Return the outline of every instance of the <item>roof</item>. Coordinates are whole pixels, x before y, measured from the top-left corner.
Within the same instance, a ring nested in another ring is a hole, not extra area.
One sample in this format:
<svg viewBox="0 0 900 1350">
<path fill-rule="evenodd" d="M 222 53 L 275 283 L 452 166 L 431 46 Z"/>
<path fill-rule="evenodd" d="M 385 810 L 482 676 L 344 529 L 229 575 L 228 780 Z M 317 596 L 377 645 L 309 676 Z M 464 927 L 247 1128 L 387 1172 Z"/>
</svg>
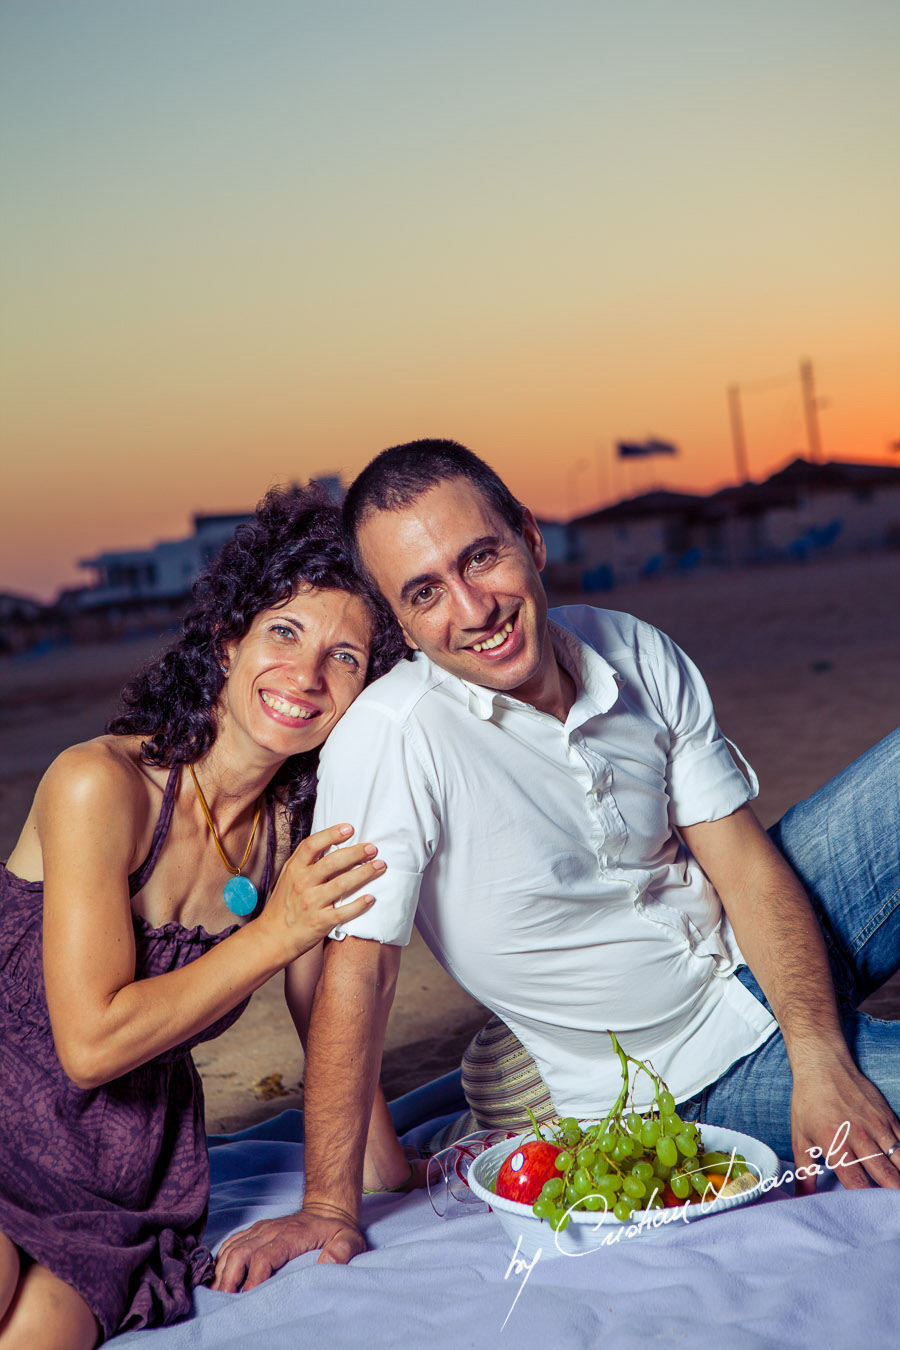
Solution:
<svg viewBox="0 0 900 1350">
<path fill-rule="evenodd" d="M 802 458 L 796 458 L 782 469 L 770 476 L 767 482 L 773 484 L 790 484 L 812 489 L 888 485 L 900 485 L 900 467 L 892 465 L 834 461 L 818 464 Z"/>
<path fill-rule="evenodd" d="M 802 495 L 814 492 L 895 486 L 900 488 L 900 466 L 833 461 L 818 464 L 802 458 L 797 458 L 762 482 L 730 486 L 708 495 L 697 495 L 658 490 L 618 502 L 613 505 L 574 519 L 571 523 L 580 527 L 665 516 L 714 519 L 727 515 L 742 514 L 750 515 L 779 506 L 794 507 Z"/>
<path fill-rule="evenodd" d="M 705 500 L 700 496 L 663 490 L 655 490 L 617 503 L 574 519 L 571 523 L 580 526 L 664 515 L 683 515 L 685 511 Z"/>
<path fill-rule="evenodd" d="M 253 515 L 252 511 L 216 514 L 196 513 L 191 517 L 195 529 L 214 527 L 219 528 L 235 527 L 252 519 Z"/>
</svg>

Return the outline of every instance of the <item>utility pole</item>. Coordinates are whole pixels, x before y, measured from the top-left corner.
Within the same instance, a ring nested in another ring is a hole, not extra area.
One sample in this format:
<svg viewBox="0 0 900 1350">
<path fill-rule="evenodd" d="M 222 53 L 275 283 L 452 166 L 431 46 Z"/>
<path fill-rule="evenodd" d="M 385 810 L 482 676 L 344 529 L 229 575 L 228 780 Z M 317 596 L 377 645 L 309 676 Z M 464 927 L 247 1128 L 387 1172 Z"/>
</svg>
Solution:
<svg viewBox="0 0 900 1350">
<path fill-rule="evenodd" d="M 596 461 L 599 499 L 600 508 L 610 504 L 611 496 L 611 474 L 606 463 L 605 454 L 606 447 L 603 441 L 597 441 L 596 446 Z"/>
<path fill-rule="evenodd" d="M 805 359 L 800 362 L 800 376 L 807 432 L 808 449 L 811 462 L 822 463 L 822 451 L 818 420 L 818 405 L 815 393 L 813 367 L 810 359 Z"/>
<path fill-rule="evenodd" d="M 571 467 L 569 477 L 569 495 L 570 519 L 574 519 L 578 513 L 578 499 L 576 487 L 577 479 L 580 472 L 590 467 L 589 463 L 586 459 L 582 458 Z"/>
<path fill-rule="evenodd" d="M 746 449 L 739 385 L 735 384 L 728 387 L 728 400 L 736 469 L 738 482 L 742 484 L 748 481 Z"/>
</svg>

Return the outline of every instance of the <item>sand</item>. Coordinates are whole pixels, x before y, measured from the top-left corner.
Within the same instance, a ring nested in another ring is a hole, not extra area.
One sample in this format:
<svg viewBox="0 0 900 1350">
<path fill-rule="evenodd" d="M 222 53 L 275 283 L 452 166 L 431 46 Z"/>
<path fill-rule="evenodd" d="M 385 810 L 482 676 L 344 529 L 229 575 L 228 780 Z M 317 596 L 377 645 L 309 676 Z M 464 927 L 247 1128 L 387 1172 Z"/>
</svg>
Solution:
<svg viewBox="0 0 900 1350">
<path fill-rule="evenodd" d="M 763 784 L 756 809 L 767 825 L 900 723 L 900 553 L 885 553 L 720 573 L 658 578 L 590 598 L 599 604 L 637 614 L 668 632 L 695 659 L 707 678 L 723 729 L 753 764 Z M 98 734 L 115 703 L 116 691 L 129 672 L 164 640 L 79 647 L 0 662 L 0 858 L 12 848 L 42 770 L 62 747 Z M 258 992 L 243 1018 L 229 1033 L 195 1053 L 207 1092 L 207 1123 L 211 1132 L 241 1128 L 289 1106 L 302 1106 L 302 1053 L 284 1006 L 278 977 Z M 464 1046 L 487 1014 L 442 971 L 416 936 L 403 958 L 398 991 L 387 1034 L 382 1078 L 389 1099 L 457 1065 Z M 900 1017 L 899 975 L 864 1006 L 881 1016 Z"/>
</svg>

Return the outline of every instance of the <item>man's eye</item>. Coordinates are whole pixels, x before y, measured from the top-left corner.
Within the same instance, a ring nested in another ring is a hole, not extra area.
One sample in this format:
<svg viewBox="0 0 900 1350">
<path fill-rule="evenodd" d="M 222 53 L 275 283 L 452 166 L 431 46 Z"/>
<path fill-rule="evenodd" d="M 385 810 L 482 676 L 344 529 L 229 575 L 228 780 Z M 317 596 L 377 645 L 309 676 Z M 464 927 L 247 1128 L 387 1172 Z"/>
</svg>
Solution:
<svg viewBox="0 0 900 1350">
<path fill-rule="evenodd" d="M 417 591 L 413 597 L 413 604 L 421 604 L 429 602 L 433 598 L 435 591 L 434 586 L 426 586 Z"/>
<path fill-rule="evenodd" d="M 482 566 L 490 562 L 494 555 L 491 550 L 482 550 L 470 557 L 469 562 L 469 566 Z"/>
</svg>

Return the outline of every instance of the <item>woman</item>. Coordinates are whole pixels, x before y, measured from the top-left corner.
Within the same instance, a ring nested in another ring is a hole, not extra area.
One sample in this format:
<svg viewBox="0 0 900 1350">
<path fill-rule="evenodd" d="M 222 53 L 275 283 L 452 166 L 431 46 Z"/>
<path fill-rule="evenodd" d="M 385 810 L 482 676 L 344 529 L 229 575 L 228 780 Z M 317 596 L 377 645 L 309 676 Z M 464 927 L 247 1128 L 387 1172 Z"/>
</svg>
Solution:
<svg viewBox="0 0 900 1350">
<path fill-rule="evenodd" d="M 274 491 L 261 503 L 253 523 L 242 527 L 198 584 L 180 641 L 125 688 L 123 712 L 101 737 L 65 751 L 46 772 L 0 883 L 0 1346 L 90 1347 L 121 1329 L 169 1322 L 189 1312 L 192 1285 L 212 1279 L 212 1258 L 200 1244 L 209 1188 L 202 1091 L 189 1048 L 231 1026 L 256 988 L 284 967 L 286 998 L 303 1037 L 324 937 L 335 924 L 335 905 L 352 918 L 373 902 L 359 891 L 383 869 L 373 844 L 350 840 L 349 822 L 303 840 L 311 817 L 318 747 L 365 684 L 391 667 L 405 649 L 391 616 L 352 571 L 334 508 L 309 494 Z M 366 1181 L 378 1185 L 379 1169 L 397 1172 L 397 1143 L 381 1099 L 373 1116 Z"/>
</svg>

